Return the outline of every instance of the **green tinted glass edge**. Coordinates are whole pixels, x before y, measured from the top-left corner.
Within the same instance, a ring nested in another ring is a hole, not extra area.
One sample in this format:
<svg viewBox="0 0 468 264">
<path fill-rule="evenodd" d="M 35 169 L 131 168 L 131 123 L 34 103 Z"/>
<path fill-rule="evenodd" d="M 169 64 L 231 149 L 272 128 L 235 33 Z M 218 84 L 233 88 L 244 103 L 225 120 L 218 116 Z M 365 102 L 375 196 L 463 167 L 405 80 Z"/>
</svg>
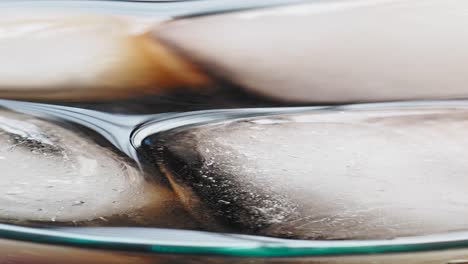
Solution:
<svg viewBox="0 0 468 264">
<path fill-rule="evenodd" d="M 395 243 L 391 240 L 385 241 L 355 241 L 355 245 L 353 241 L 323 241 L 323 245 L 318 241 L 313 241 L 311 246 L 306 246 L 288 245 L 288 243 L 279 243 L 265 242 L 249 246 L 240 246 L 236 245 L 230 246 L 182 245 L 159 244 L 151 242 L 126 241 L 125 238 L 119 238 L 99 237 L 84 235 L 79 235 L 70 233 L 16 226 L 4 224 L 0 224 L 0 237 L 6 239 L 52 245 L 69 246 L 92 249 L 118 250 L 135 252 L 158 253 L 186 254 L 199 255 L 216 255 L 242 257 L 289 257 L 322 256 L 356 255 L 365 254 L 398 253 L 468 248 L 468 233 L 465 233 L 465 239 L 457 238 L 453 240 L 437 241 L 427 241 L 407 243 Z"/>
</svg>

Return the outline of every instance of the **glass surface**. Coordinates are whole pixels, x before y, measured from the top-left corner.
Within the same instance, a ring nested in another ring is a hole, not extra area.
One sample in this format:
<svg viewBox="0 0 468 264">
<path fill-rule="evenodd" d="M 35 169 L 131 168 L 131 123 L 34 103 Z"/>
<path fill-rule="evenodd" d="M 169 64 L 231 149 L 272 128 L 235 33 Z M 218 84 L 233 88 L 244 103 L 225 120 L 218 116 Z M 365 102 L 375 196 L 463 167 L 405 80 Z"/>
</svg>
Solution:
<svg viewBox="0 0 468 264">
<path fill-rule="evenodd" d="M 236 10 L 240 10 L 270 6 L 308 2 L 305 0 L 214 0 L 203 0 L 143 1 L 130 1 L 120 0 L 114 1 L 110 0 L 106 1 L 99 0 L 83 1 L 77 0 L 73 1 L 35 0 L 24 1 L 10 0 L 0 2 L 0 8 L 23 8 L 52 11 L 57 10 L 61 11 L 66 10 L 84 11 L 95 13 L 102 13 L 119 14 L 140 16 L 155 16 L 170 17 L 191 16 L 211 13 L 216 12 L 222 12 Z"/>
<path fill-rule="evenodd" d="M 107 263 L 283 263 L 377 263 L 468 263 L 468 232 L 458 232 L 382 240 L 310 241 L 245 235 L 147 227 L 66 227 L 52 226 L 30 227 L 0 223 L 0 262 L 37 263 L 59 262 L 76 263 L 90 262 Z M 252 95 L 244 96 L 244 91 L 225 85 L 222 90 L 221 101 L 214 92 L 199 95 L 186 92 L 187 102 L 177 94 L 155 95 L 147 100 L 148 105 L 138 108 L 143 99 L 138 98 L 119 108 L 121 102 L 77 102 L 68 104 L 76 107 L 0 100 L 1 107 L 49 120 L 64 120 L 94 131 L 114 147 L 138 163 L 137 150 L 148 136 L 178 128 L 240 118 L 318 110 L 342 111 L 348 109 L 363 109 L 372 108 L 373 104 L 323 107 L 288 107 L 296 104 L 268 99 L 258 100 L 261 96 Z M 286 0 L 255 1 L 247 0 L 202 0 L 198 1 L 176 1 L 164 3 L 132 3 L 125 1 L 1 1 L 0 8 L 10 9 L 61 10 L 65 9 L 142 17 L 157 16 L 162 20 L 177 17 L 192 17 L 204 14 L 306 1 Z M 120 115 L 80 108 L 104 109 L 112 105 L 117 109 L 126 109 L 125 113 Z M 385 104 L 389 106 L 425 106 L 441 102 L 409 102 Z M 448 101 L 442 103 L 448 106 L 467 105 L 468 101 Z M 225 109 L 241 107 L 257 107 L 284 106 L 280 108 L 257 108 Z M 133 106 L 138 115 L 131 115 Z M 403 99 L 414 98 L 406 96 L 403 92 Z M 80 200 L 75 205 L 85 203 Z"/>
<path fill-rule="evenodd" d="M 167 254 L 184 254 L 210 256 L 214 255 L 236 257 L 270 258 L 279 257 L 316 257 L 377 254 L 402 253 L 462 249 L 468 247 L 468 232 L 397 238 L 389 240 L 308 241 L 265 237 L 192 231 L 172 229 L 126 227 L 58 227 L 36 228 L 0 224 L 0 237 L 25 242 L 104 250 L 114 250 L 132 252 Z M 134 146 L 138 147 L 137 142 L 141 142 L 147 135 L 179 127 L 245 117 L 319 110 L 373 109 L 376 104 L 367 104 L 331 107 L 281 108 L 219 110 L 209 111 L 200 111 L 178 114 L 133 115 L 129 116 L 116 115 L 71 107 L 1 100 L 1 105 L 6 108 L 43 117 L 53 116 L 96 129 L 100 133 L 116 146 L 129 155 L 135 155 L 128 147 L 130 138 Z M 414 102 L 378 104 L 378 106 L 421 107 L 437 104 L 453 107 L 467 105 L 467 101 L 444 101 L 442 102 Z M 116 140 L 113 133 L 121 133 L 128 142 Z M 106 135 L 106 130 L 111 127 L 113 132 Z"/>
<path fill-rule="evenodd" d="M 290 257 L 360 255 L 388 253 L 402 253 L 439 250 L 460 249 L 468 246 L 468 233 L 464 232 L 450 234 L 401 238 L 392 240 L 346 241 L 305 241 L 238 235 L 176 230 L 144 228 L 76 228 L 38 229 L 1 224 L 0 229 L 0 234 L 2 238 L 48 245 L 57 245 L 93 249 L 126 251 L 130 252 L 176 254 L 233 256 L 238 257 Z"/>
<path fill-rule="evenodd" d="M 186 254 L 151 254 L 138 252 L 134 252 L 111 250 L 98 250 L 40 244 L 7 240 L 0 240 L 0 261 L 4 263 L 76 263 L 80 264 L 85 263 L 117 263 L 121 264 L 126 263 L 138 264 L 171 263 L 247 263 L 253 264 L 260 263 L 319 263 L 323 264 L 342 263 L 356 264 L 359 263 L 383 263 L 387 264 L 392 263 L 403 263 L 418 264 L 422 263 L 453 264 L 462 264 L 467 263 L 468 252 L 465 250 L 454 250 L 398 254 L 362 255 L 357 256 L 313 257 L 284 257 L 278 258 L 272 257 L 268 258 L 262 257 L 237 257 L 213 256 Z"/>
</svg>

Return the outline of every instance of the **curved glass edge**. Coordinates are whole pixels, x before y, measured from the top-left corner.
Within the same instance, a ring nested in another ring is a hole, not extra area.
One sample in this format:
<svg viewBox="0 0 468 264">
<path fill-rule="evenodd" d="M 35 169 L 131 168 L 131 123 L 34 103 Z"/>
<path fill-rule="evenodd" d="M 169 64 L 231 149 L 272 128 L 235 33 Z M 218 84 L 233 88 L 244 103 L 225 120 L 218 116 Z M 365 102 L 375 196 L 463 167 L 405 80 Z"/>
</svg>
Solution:
<svg viewBox="0 0 468 264">
<path fill-rule="evenodd" d="M 309 0 L 214 0 L 164 0 L 160 1 L 136 0 L 131 1 L 117 0 L 82 0 L 66 1 L 44 0 L 4 0 L 0 2 L 0 8 L 21 8 L 41 10 L 64 10 L 81 11 L 108 14 L 127 15 L 143 17 L 151 17 L 158 16 L 167 18 L 178 17 L 187 17 L 205 15 L 216 13 L 232 12 L 252 9 L 273 7 L 285 5 L 309 3 Z"/>
<path fill-rule="evenodd" d="M 0 224 L 0 238 L 37 243 L 93 249 L 106 249 L 150 253 L 163 253 L 199 255 L 214 255 L 244 257 L 298 257 L 331 256 L 414 252 L 468 248 L 468 232 L 461 232 L 427 236 L 407 237 L 390 240 L 361 240 L 339 241 L 311 241 L 280 239 L 238 235 L 236 241 L 219 243 L 217 241 L 218 233 L 178 230 L 178 238 L 182 239 L 183 232 L 199 233 L 206 237 L 211 237 L 210 241 L 201 241 L 175 242 L 160 240 L 156 237 L 152 239 L 144 239 L 83 234 L 79 233 L 17 226 L 5 224 Z M 150 230 L 158 230 L 155 228 L 146 228 Z M 78 230 L 81 228 L 73 228 Z"/>
<path fill-rule="evenodd" d="M 359 103 L 335 105 L 309 106 L 283 107 L 242 108 L 215 110 L 203 110 L 186 112 L 155 116 L 155 118 L 149 118 L 144 122 L 137 126 L 135 128 L 131 134 L 131 144 L 138 149 L 147 136 L 162 132 L 210 123 L 223 122 L 229 120 L 264 116 L 303 113 L 314 111 L 335 111 L 358 110 L 381 110 L 390 107 L 410 108 L 421 107 L 432 107 L 436 106 L 443 107 L 468 107 L 468 100 L 462 99 L 453 99 L 449 100 L 425 100 L 369 103 Z M 0 100 L 1 105 L 5 103 Z"/>
</svg>

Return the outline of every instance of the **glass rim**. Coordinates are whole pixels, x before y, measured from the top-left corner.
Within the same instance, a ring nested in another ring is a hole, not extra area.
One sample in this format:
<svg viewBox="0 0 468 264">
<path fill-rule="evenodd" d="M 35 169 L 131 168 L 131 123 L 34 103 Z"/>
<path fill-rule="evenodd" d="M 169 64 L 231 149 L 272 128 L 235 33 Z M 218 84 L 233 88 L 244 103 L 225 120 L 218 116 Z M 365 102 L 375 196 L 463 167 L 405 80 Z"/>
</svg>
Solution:
<svg viewBox="0 0 468 264">
<path fill-rule="evenodd" d="M 0 238 L 18 241 L 29 242 L 49 245 L 68 246 L 91 249 L 112 250 L 146 253 L 202 255 L 212 255 L 236 257 L 307 257 L 357 255 L 392 253 L 403 253 L 468 248 L 468 232 L 451 232 L 439 234 L 405 237 L 386 240 L 302 240 L 286 239 L 244 235 L 228 234 L 198 231 L 152 228 L 130 228 L 130 230 L 139 230 L 145 232 L 163 230 L 170 232 L 175 236 L 179 237 L 179 241 L 155 237 L 151 238 L 140 238 L 136 236 L 129 237 L 123 236 L 111 236 L 90 232 L 94 228 L 86 228 L 74 227 L 50 229 L 19 226 L 7 224 L 0 224 Z M 210 239 L 205 241 L 180 239 L 182 234 L 189 234 L 199 238 Z M 116 231 L 119 227 L 97 228 L 97 230 L 106 230 Z M 89 231 L 80 234 L 80 229 Z"/>
<path fill-rule="evenodd" d="M 4 8 L 33 10 L 40 11 L 73 11 L 90 12 L 100 14 L 121 15 L 128 16 L 126 15 L 141 17 L 145 18 L 158 16 L 161 18 L 176 18 L 191 17 L 231 12 L 235 12 L 246 11 L 254 9 L 273 8 L 289 5 L 306 4 L 310 2 L 307 0 L 220 0 L 215 1 L 209 0 L 161 0 L 157 1 L 139 0 L 95 0 L 91 1 L 87 0 L 60 1 L 48 0 L 25 0 L 21 1 L 13 0 L 0 1 L 0 7 Z"/>
</svg>

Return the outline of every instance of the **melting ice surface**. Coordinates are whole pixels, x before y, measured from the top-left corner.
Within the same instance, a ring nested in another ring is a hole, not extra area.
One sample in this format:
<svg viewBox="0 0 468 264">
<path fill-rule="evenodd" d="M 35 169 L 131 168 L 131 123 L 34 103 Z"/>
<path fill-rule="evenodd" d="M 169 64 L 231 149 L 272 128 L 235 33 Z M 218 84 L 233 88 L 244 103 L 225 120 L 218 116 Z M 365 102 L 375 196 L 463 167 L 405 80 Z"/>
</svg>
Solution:
<svg viewBox="0 0 468 264">
<path fill-rule="evenodd" d="M 468 183 L 466 157 L 468 153 L 468 138 L 465 132 L 468 125 L 468 107 L 462 103 L 407 104 L 379 104 L 305 111 L 301 113 L 237 119 L 181 128 L 151 136 L 144 141 L 143 149 L 152 156 L 170 181 L 179 196 L 193 214 L 210 228 L 217 230 L 228 230 L 252 234 L 309 239 L 381 239 L 465 230 L 468 226 L 465 220 L 468 215 L 468 197 L 465 187 Z"/>
<path fill-rule="evenodd" d="M 161 217 L 161 213 L 181 211 L 170 191 L 145 175 L 132 160 L 114 149 L 109 145 L 98 144 L 88 132 L 74 125 L 41 119 L 36 117 L 3 109 L 0 113 L 0 169 L 1 173 L 0 190 L 3 194 L 0 198 L 0 217 L 2 221 L 23 223 L 40 222 L 58 222 L 66 224 L 79 224 L 90 223 L 113 224 L 162 225 L 169 224 L 166 218 Z"/>
</svg>

